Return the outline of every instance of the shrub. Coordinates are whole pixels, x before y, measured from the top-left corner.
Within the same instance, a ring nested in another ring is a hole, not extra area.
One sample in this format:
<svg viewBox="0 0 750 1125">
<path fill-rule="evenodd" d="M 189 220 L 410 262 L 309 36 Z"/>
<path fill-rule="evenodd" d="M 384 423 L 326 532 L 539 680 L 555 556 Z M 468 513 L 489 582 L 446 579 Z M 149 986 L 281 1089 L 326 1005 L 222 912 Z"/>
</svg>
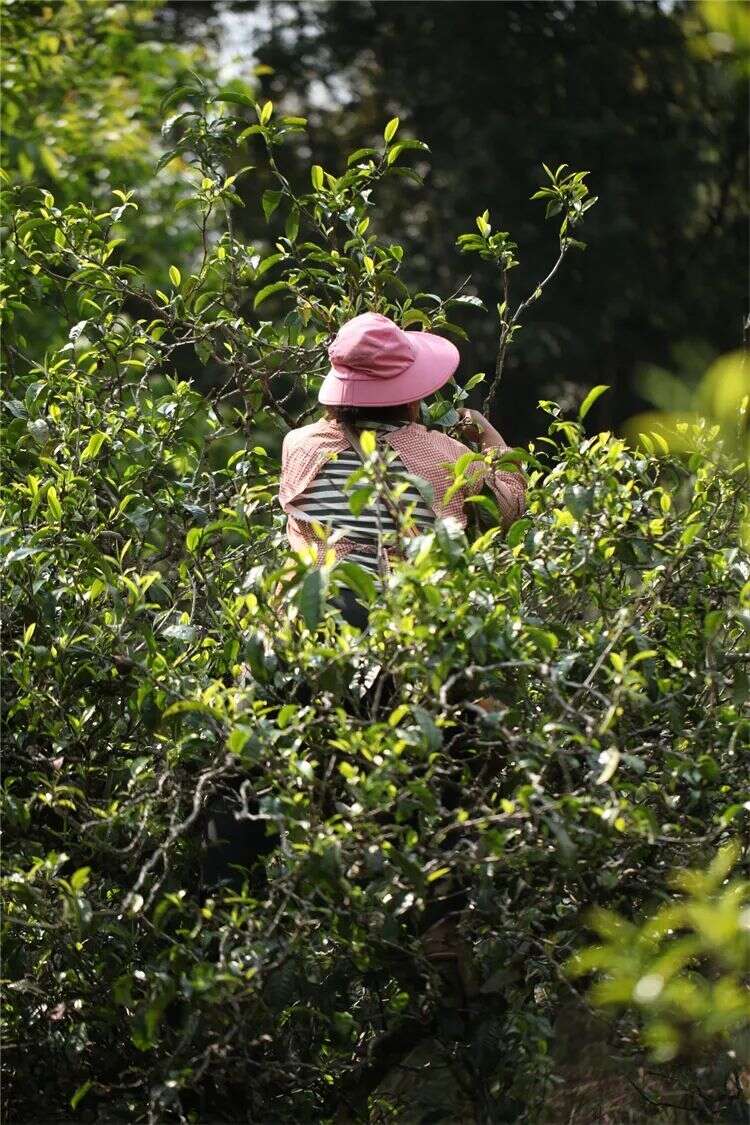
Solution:
<svg viewBox="0 0 750 1125">
<path fill-rule="evenodd" d="M 530 508 L 505 536 L 494 528 L 469 541 L 447 522 L 416 541 L 378 599 L 360 568 L 287 555 L 275 497 L 280 429 L 308 415 L 332 330 L 361 307 L 387 310 L 404 323 L 460 332 L 448 317 L 466 301 L 411 294 L 400 279 L 402 251 L 369 232 L 373 193 L 414 145 L 389 124 L 382 149 L 358 151 L 340 177 L 313 165 L 310 191 L 287 183 L 276 150 L 303 126 L 260 105 L 250 126 L 243 93 L 190 87 L 172 94 L 177 147 L 199 170 L 192 206 L 202 235 L 192 260 L 173 265 L 157 290 L 120 257 L 136 200 L 123 188 L 106 211 L 19 186 L 5 193 L 7 236 L 4 557 L 6 587 L 4 733 L 6 1051 L 11 1121 L 271 1121 L 396 1120 L 410 1101 L 458 1120 L 538 1119 L 555 1073 L 554 1020 L 578 989 L 565 972 L 592 903 L 631 915 L 664 899 L 666 872 L 709 855 L 728 836 L 747 832 L 746 714 L 750 566 L 738 532 L 747 516 L 746 468 L 729 457 L 707 422 L 691 427 L 688 453 L 657 455 L 607 433 L 585 436 L 586 401 L 575 419 L 547 401 L 548 431 L 525 452 Z M 238 137 L 249 134 L 263 144 L 277 185 L 261 197 L 275 241 L 245 248 L 214 220 L 236 203 L 233 178 L 218 171 Z M 205 819 L 218 808 L 249 826 L 256 858 L 232 885 L 213 887 L 205 875 Z M 372 602 L 368 633 L 346 627 L 330 600 L 341 582 Z M 187 348 L 212 370 L 216 389 L 205 397 L 179 376 Z M 62 336 L 39 355 L 33 325 L 39 305 L 54 309 Z M 632 1048 L 632 1023 L 621 1022 L 614 1050 Z M 409 1065 L 420 1075 L 414 1090 L 393 1081 Z M 712 1104 L 718 1114 L 736 1094 L 720 1088 Z M 437 404 L 434 420 L 448 425 L 450 406 Z"/>
</svg>

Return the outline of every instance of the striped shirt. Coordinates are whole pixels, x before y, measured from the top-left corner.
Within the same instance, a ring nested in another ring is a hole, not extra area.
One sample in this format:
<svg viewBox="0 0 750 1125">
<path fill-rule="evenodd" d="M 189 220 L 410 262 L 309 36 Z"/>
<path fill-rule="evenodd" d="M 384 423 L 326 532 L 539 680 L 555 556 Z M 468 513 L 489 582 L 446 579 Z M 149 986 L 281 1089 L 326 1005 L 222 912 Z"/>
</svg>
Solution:
<svg viewBox="0 0 750 1125">
<path fill-rule="evenodd" d="M 353 449 L 345 449 L 322 465 L 317 475 L 294 504 L 310 518 L 333 531 L 343 532 L 348 539 L 369 545 L 374 553 L 353 551 L 346 555 L 348 559 L 377 572 L 378 566 L 378 546 L 380 542 L 393 543 L 398 529 L 393 517 L 380 499 L 373 497 L 356 517 L 352 512 L 349 501 L 350 494 L 367 483 L 361 480 L 348 487 L 346 483 L 351 475 L 362 467 L 361 459 Z M 436 517 L 414 486 L 409 482 L 407 488 L 398 495 L 398 504 L 402 511 L 409 512 L 416 527 L 421 530 L 431 527 Z M 388 476 L 391 489 L 399 480 L 399 476 L 407 471 L 400 457 L 396 454 L 388 463 Z M 359 428 L 380 431 L 399 429 L 397 424 L 373 423 Z"/>
</svg>

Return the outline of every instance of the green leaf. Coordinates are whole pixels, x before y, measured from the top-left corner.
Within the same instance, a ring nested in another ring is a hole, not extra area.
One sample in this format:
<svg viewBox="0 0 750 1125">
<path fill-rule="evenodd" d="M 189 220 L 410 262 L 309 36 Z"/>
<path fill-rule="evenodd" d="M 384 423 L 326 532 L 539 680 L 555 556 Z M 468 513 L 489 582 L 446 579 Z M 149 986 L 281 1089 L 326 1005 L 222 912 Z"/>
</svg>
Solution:
<svg viewBox="0 0 750 1125">
<path fill-rule="evenodd" d="M 195 340 L 194 347 L 197 357 L 203 365 L 207 364 L 211 358 L 213 353 L 213 346 L 210 340 L 206 338 Z"/>
<path fill-rule="evenodd" d="M 389 144 L 395 135 L 398 129 L 400 120 L 398 117 L 394 117 L 387 123 L 383 134 L 386 144 Z"/>
<path fill-rule="evenodd" d="M 702 532 L 704 525 L 702 522 L 693 522 L 686 527 L 681 536 L 681 541 L 684 545 L 688 545 Z"/>
<path fill-rule="evenodd" d="M 300 213 L 298 207 L 292 207 L 286 221 L 285 228 L 285 234 L 287 239 L 291 242 L 295 241 L 299 232 L 300 220 Z"/>
<path fill-rule="evenodd" d="M 195 699 L 180 700 L 169 706 L 163 713 L 162 718 L 166 719 L 178 714 L 194 712 L 220 719 L 223 717 L 221 712 L 212 708 L 207 704 Z"/>
<path fill-rule="evenodd" d="M 620 761 L 620 754 L 615 748 L 607 750 L 604 756 L 605 760 L 604 766 L 600 773 L 596 779 L 596 784 L 605 784 L 610 781 L 616 770 Z"/>
<path fill-rule="evenodd" d="M 88 881 L 91 869 L 90 867 L 81 867 L 72 874 L 69 881 L 73 891 L 77 893 L 85 887 Z"/>
<path fill-rule="evenodd" d="M 262 260 L 259 264 L 256 271 L 255 278 L 257 280 L 261 278 L 267 271 L 279 262 L 285 259 L 286 255 L 280 252 L 272 254 Z"/>
<path fill-rule="evenodd" d="M 255 103 L 252 98 L 245 94 L 232 89 L 228 87 L 225 87 L 220 89 L 216 95 L 209 100 L 216 102 L 221 101 L 231 104 L 237 104 L 249 107 L 253 107 Z"/>
<path fill-rule="evenodd" d="M 474 295 L 467 294 L 452 298 L 450 304 L 460 304 L 469 305 L 476 308 L 485 309 L 485 305 L 479 297 Z"/>
<path fill-rule="evenodd" d="M 26 558 L 32 557 L 42 552 L 44 548 L 38 547 L 31 547 L 25 546 L 12 550 L 6 557 L 3 565 L 7 567 Z"/>
<path fill-rule="evenodd" d="M 323 611 L 324 591 L 323 578 L 320 568 L 315 568 L 308 572 L 303 581 L 298 598 L 298 603 L 304 621 L 309 630 L 314 630 L 321 620 Z"/>
<path fill-rule="evenodd" d="M 207 290 L 200 293 L 195 299 L 193 308 L 196 314 L 198 314 L 203 311 L 206 307 L 214 301 L 218 300 L 220 296 L 219 292 L 215 290 Z"/>
<path fill-rule="evenodd" d="M 165 989 L 165 991 L 155 996 L 141 1008 L 136 1018 L 131 1038 L 132 1042 L 139 1050 L 146 1051 L 151 1049 L 158 1041 L 159 1029 L 165 1010 L 170 998 L 170 991 Z"/>
<path fill-rule="evenodd" d="M 403 478 L 411 483 L 415 488 L 427 506 L 431 508 L 435 504 L 434 488 L 426 479 L 416 474 L 406 473 L 402 473 Z"/>
<path fill-rule="evenodd" d="M 359 516 L 372 497 L 374 492 L 374 485 L 367 485 L 357 489 L 349 496 L 348 501 L 350 510 L 355 517 Z"/>
<path fill-rule="evenodd" d="M 399 141 L 399 148 L 402 150 L 411 150 L 430 151 L 429 147 L 425 142 L 412 138 L 407 138 Z"/>
<path fill-rule="evenodd" d="M 378 155 L 377 150 L 373 148 L 364 147 L 356 150 L 348 157 L 347 164 L 351 165 L 365 158 L 370 159 Z"/>
<path fill-rule="evenodd" d="M 194 527 L 189 530 L 186 537 L 186 546 L 188 551 L 194 552 L 204 535 L 204 529 L 201 527 Z"/>
<path fill-rule="evenodd" d="M 322 167 L 319 165 L 313 165 L 311 169 L 311 180 L 313 188 L 317 191 L 320 191 L 324 185 L 324 173 Z"/>
<path fill-rule="evenodd" d="M 47 491 L 46 501 L 48 510 L 54 519 L 59 522 L 62 518 L 63 511 L 54 486 L 50 486 Z"/>
<path fill-rule="evenodd" d="M 269 220 L 277 208 L 283 193 L 278 190 L 268 190 L 263 193 L 262 200 L 262 206 L 265 217 L 267 221 Z"/>
<path fill-rule="evenodd" d="M 442 736 L 441 732 L 435 723 L 431 715 L 423 708 L 419 706 L 413 706 L 412 711 L 420 729 L 427 742 L 428 748 L 433 751 L 440 749 L 442 742 Z"/>
<path fill-rule="evenodd" d="M 466 498 L 466 503 L 470 503 L 479 507 L 486 513 L 492 524 L 499 524 L 501 520 L 499 509 L 497 504 L 491 496 L 482 494 L 477 494 Z"/>
<path fill-rule="evenodd" d="M 527 531 L 532 526 L 532 521 L 528 518 L 522 518 L 515 521 L 508 530 L 506 537 L 507 544 L 512 548 L 518 545 L 524 537 Z"/>
<path fill-rule="evenodd" d="M 397 727 L 402 720 L 409 712 L 409 708 L 407 704 L 401 704 L 392 712 L 388 719 L 388 725 L 393 728 Z"/>
<path fill-rule="evenodd" d="M 182 623 L 171 625 L 162 630 L 162 636 L 182 641 L 187 643 L 191 643 L 196 639 L 197 631 L 195 627 L 191 625 Z"/>
<path fill-rule="evenodd" d="M 180 85 L 164 97 L 160 104 L 160 113 L 164 113 L 169 109 L 177 102 L 186 98 L 192 95 L 194 96 L 199 93 L 195 88 L 187 85 Z"/>
<path fill-rule="evenodd" d="M 426 876 L 426 882 L 431 883 L 436 881 L 450 873 L 450 868 L 444 866 L 433 871 Z"/>
<path fill-rule="evenodd" d="M 366 456 L 370 456 L 375 452 L 376 446 L 376 437 L 373 431 L 365 430 L 360 435 L 360 446 L 363 452 Z"/>
<path fill-rule="evenodd" d="M 75 1110 L 94 1085 L 93 1081 L 87 1080 L 76 1089 L 70 1100 L 70 1107 Z"/>
<path fill-rule="evenodd" d="M 464 387 L 465 392 L 471 391 L 474 387 L 482 383 L 485 378 L 485 372 L 479 372 L 472 376 L 467 382 Z"/>
<path fill-rule="evenodd" d="M 99 578 L 96 578 L 90 585 L 87 591 L 87 594 L 90 602 L 95 601 L 107 588 L 106 583 Z"/>
<path fill-rule="evenodd" d="M 726 619 L 726 611 L 722 610 L 712 610 L 707 613 L 704 619 L 704 634 L 709 639 L 713 637 Z"/>
<path fill-rule="evenodd" d="M 668 442 L 663 435 L 656 431 L 652 430 L 651 435 L 654 443 L 664 456 L 668 456 L 670 451 Z"/>
<path fill-rule="evenodd" d="M 231 732 L 227 740 L 227 747 L 231 753 L 240 754 L 248 741 L 251 735 L 250 729 L 244 726 L 235 726 Z"/>
<path fill-rule="evenodd" d="M 375 581 L 369 570 L 359 564 L 352 562 L 343 561 L 337 565 L 336 573 L 342 575 L 347 585 L 365 604 L 370 605 L 376 599 L 377 589 Z"/>
<path fill-rule="evenodd" d="M 171 149 L 163 154 L 156 163 L 154 170 L 156 175 L 173 160 L 178 156 L 177 150 Z"/>
<path fill-rule="evenodd" d="M 280 708 L 277 718 L 277 724 L 280 729 L 286 729 L 297 715 L 299 711 L 299 707 L 295 704 L 286 704 Z"/>
<path fill-rule="evenodd" d="M 413 168 L 393 166 L 389 168 L 389 174 L 408 179 L 420 186 L 424 186 L 424 180 Z"/>
<path fill-rule="evenodd" d="M 248 137 L 255 134 L 259 134 L 263 132 L 262 126 L 258 124 L 253 124 L 240 132 L 236 139 L 236 143 L 238 145 Z"/>
<path fill-rule="evenodd" d="M 172 265 L 169 268 L 169 275 L 170 279 L 175 287 L 179 288 L 181 281 L 181 274 L 179 270 L 176 266 Z"/>
<path fill-rule="evenodd" d="M 258 308 L 268 297 L 283 290 L 288 290 L 290 285 L 285 281 L 279 281 L 268 285 L 261 289 L 256 295 L 254 299 L 254 308 Z"/>
<path fill-rule="evenodd" d="M 609 385 L 597 385 L 590 390 L 584 399 L 579 409 L 578 414 L 579 420 L 583 420 L 593 405 L 604 392 L 609 389 Z"/>
<path fill-rule="evenodd" d="M 413 308 L 407 310 L 403 315 L 401 323 L 403 327 L 407 327 L 414 323 L 419 323 L 429 330 L 431 326 L 430 319 L 423 310 Z"/>
<path fill-rule="evenodd" d="M 96 432 L 91 435 L 87 444 L 81 456 L 81 461 L 86 462 L 96 457 L 99 453 L 104 443 L 107 439 L 108 435 L 103 432 Z"/>
</svg>

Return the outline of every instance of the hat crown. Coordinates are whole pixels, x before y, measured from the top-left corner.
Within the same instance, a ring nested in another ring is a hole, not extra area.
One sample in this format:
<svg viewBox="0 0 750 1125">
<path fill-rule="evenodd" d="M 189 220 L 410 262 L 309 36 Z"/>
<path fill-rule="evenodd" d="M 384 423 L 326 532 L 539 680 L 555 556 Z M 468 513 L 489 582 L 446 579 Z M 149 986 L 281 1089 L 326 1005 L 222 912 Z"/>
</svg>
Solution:
<svg viewBox="0 0 750 1125">
<path fill-rule="evenodd" d="M 363 378 L 390 379 L 406 371 L 416 359 L 416 349 L 408 334 L 389 318 L 379 313 L 365 313 L 357 316 L 342 326 L 328 350 L 332 366 L 339 375 Z"/>
</svg>

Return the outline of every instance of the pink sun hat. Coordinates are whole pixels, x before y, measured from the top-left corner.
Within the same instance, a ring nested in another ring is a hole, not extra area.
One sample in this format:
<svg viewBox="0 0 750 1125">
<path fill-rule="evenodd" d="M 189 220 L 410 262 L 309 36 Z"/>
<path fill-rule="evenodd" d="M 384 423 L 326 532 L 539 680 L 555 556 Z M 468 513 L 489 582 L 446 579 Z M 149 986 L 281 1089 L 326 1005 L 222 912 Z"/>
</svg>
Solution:
<svg viewBox="0 0 750 1125">
<path fill-rule="evenodd" d="M 381 314 L 368 312 L 357 316 L 342 326 L 328 349 L 331 367 L 320 388 L 318 399 L 323 405 L 340 406 L 398 406 L 427 397 L 446 383 L 456 370 L 460 358 L 458 350 L 453 343 L 434 334 L 422 331 L 404 331 L 391 319 Z"/>
</svg>

